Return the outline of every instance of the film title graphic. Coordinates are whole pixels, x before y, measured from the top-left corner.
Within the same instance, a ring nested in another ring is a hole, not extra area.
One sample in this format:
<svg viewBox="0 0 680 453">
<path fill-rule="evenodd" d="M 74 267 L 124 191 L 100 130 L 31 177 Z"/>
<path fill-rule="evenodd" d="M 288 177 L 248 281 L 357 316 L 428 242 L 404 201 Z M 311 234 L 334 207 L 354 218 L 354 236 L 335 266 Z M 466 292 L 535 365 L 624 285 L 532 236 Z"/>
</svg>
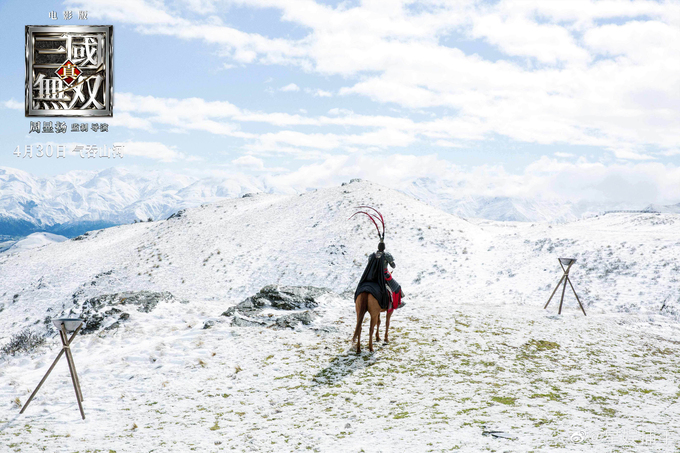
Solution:
<svg viewBox="0 0 680 453">
<path fill-rule="evenodd" d="M 113 26 L 69 25 L 65 26 L 26 26 L 26 83 L 25 110 L 26 116 L 71 117 L 83 117 L 94 116 L 111 117 L 113 105 L 113 70 L 112 66 L 113 54 Z"/>
</svg>

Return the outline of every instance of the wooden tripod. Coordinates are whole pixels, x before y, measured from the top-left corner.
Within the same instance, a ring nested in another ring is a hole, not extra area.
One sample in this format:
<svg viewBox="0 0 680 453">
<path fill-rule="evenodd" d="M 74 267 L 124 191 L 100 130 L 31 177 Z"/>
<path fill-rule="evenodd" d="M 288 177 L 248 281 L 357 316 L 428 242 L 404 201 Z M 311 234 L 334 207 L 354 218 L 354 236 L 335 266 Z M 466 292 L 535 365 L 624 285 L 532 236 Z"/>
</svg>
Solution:
<svg viewBox="0 0 680 453">
<path fill-rule="evenodd" d="M 55 366 L 60 359 L 62 355 L 66 355 L 69 369 L 77 399 L 80 412 L 83 420 L 85 416 L 82 405 L 83 398 L 74 362 L 70 349 L 70 345 L 82 327 L 82 320 L 78 320 L 78 326 L 69 339 L 67 335 L 65 324 L 72 323 L 76 320 L 61 320 L 57 319 L 52 322 L 57 326 L 61 340 L 63 345 L 62 349 L 50 367 L 21 410 L 20 415 L 24 412 Z"/>
<path fill-rule="evenodd" d="M 583 305 L 581 303 L 569 278 L 569 271 L 572 265 L 575 263 L 576 259 L 566 258 L 559 258 L 558 260 L 564 272 L 561 278 L 556 287 L 545 306 L 544 309 L 548 309 L 547 308 L 550 302 L 555 293 L 561 284 L 563 283 L 563 288 L 559 307 L 558 314 L 561 314 L 566 287 L 568 282 L 584 315 L 586 315 Z M 565 268 L 564 266 L 568 266 Z"/>
</svg>

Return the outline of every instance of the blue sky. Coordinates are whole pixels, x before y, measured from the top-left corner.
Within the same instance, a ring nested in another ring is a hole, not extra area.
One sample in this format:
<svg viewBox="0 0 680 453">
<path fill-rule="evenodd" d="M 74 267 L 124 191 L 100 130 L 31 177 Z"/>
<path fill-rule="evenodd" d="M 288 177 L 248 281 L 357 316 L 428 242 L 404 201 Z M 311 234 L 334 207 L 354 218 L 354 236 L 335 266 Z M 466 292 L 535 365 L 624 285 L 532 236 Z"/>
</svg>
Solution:
<svg viewBox="0 0 680 453">
<path fill-rule="evenodd" d="M 516 1 L 478 2 L 372 0 L 339 2 L 306 0 L 134 0 L 114 1 L 93 0 L 29 2 L 9 0 L 0 5 L 3 70 L 0 74 L 0 131 L 3 141 L 0 164 L 45 176 L 81 169 L 98 170 L 114 165 L 146 169 L 158 169 L 197 176 L 243 176 L 264 179 L 271 185 L 300 189 L 335 184 L 356 175 L 394 186 L 422 177 L 448 181 L 465 195 L 543 196 L 604 201 L 632 193 L 649 202 L 680 202 L 680 4 L 676 2 L 637 1 Z M 49 141 L 70 144 L 125 144 L 126 154 L 123 160 L 20 158 L 11 155 L 16 146 L 49 142 L 45 136 L 28 135 L 30 118 L 24 118 L 24 26 L 31 24 L 112 24 L 114 28 L 114 113 L 108 134 L 60 134 Z M 62 20 L 64 10 L 88 11 L 88 21 Z M 59 20 L 49 20 L 49 11 L 57 11 Z"/>
</svg>

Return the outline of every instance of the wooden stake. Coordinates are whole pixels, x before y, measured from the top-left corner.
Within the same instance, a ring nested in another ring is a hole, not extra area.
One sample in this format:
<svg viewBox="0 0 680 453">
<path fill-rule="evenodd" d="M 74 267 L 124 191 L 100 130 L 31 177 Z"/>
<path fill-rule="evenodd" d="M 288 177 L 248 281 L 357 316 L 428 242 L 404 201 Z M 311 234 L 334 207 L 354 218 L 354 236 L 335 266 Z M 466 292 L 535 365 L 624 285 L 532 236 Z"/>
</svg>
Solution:
<svg viewBox="0 0 680 453">
<path fill-rule="evenodd" d="M 546 310 L 548 306 L 556 292 L 561 284 L 563 284 L 563 288 L 559 305 L 558 314 L 561 314 L 566 287 L 568 282 L 584 315 L 586 315 L 584 308 L 579 298 L 569 277 L 569 270 L 576 260 L 574 259 L 570 261 L 566 268 L 564 266 L 562 263 L 562 259 L 557 259 L 564 273 L 563 274 L 544 307 Z"/>
<path fill-rule="evenodd" d="M 52 371 L 64 353 L 67 359 L 68 365 L 77 399 L 78 404 L 82 419 L 86 419 L 81 402 L 83 401 L 83 399 L 73 359 L 70 349 L 70 345 L 82 327 L 82 323 L 69 338 L 66 332 L 64 324 L 62 323 L 59 329 L 59 334 L 63 345 L 61 350 L 52 364 L 21 410 L 20 415 L 24 412 Z"/>
</svg>

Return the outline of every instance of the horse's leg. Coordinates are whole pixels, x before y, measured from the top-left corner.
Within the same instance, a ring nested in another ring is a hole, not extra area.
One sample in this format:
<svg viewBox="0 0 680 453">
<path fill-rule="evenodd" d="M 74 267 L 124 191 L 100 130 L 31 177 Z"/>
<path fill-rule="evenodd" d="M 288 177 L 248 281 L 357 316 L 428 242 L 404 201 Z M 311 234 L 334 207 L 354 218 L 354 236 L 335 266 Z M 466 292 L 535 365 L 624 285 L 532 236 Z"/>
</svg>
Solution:
<svg viewBox="0 0 680 453">
<path fill-rule="evenodd" d="M 390 322 L 391 315 L 393 311 L 389 311 L 388 309 L 386 316 L 385 336 L 384 341 L 386 343 L 388 343 L 388 334 Z"/>
<path fill-rule="evenodd" d="M 374 315 L 370 310 L 369 312 L 371 316 L 370 321 L 369 342 L 369 351 L 373 353 L 373 334 L 375 326 L 375 319 Z"/>
<path fill-rule="evenodd" d="M 376 341 L 379 342 L 380 340 L 379 328 L 381 323 L 381 317 L 380 312 L 378 312 L 377 319 L 375 337 Z"/>
<path fill-rule="evenodd" d="M 373 335 L 375 326 L 379 320 L 380 312 L 380 308 L 377 300 L 373 296 L 369 294 L 368 297 L 368 310 L 370 314 L 370 318 L 369 345 L 369 351 L 373 352 Z"/>
<path fill-rule="evenodd" d="M 361 353 L 360 342 L 360 338 L 362 327 L 363 320 L 367 309 L 367 302 L 365 293 L 361 293 L 357 298 L 355 302 L 355 306 L 357 318 L 357 322 L 352 342 L 356 341 L 357 345 L 357 354 Z"/>
</svg>

